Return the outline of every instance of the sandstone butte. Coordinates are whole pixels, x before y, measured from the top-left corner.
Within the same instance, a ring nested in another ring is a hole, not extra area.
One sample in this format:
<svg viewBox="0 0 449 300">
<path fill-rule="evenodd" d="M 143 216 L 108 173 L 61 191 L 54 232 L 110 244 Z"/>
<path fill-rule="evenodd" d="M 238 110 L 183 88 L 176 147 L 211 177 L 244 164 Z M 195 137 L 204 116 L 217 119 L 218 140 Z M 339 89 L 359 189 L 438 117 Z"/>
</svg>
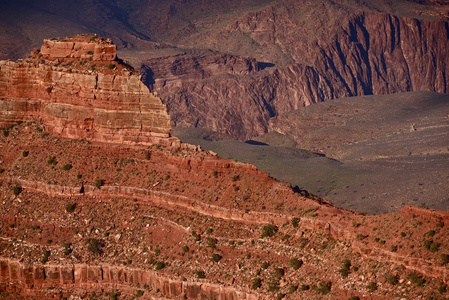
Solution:
<svg viewBox="0 0 449 300">
<path fill-rule="evenodd" d="M 222 159 L 213 154 L 182 143 L 169 135 L 170 123 L 165 107 L 139 80 L 139 75 L 116 58 L 115 47 L 110 41 L 94 36 L 78 36 L 71 38 L 45 41 L 43 47 L 24 60 L 0 62 L 1 123 L 3 130 L 0 142 L 0 297 L 56 299 L 76 297 L 133 299 L 139 297 L 147 299 L 349 299 L 446 298 L 449 278 L 448 235 L 449 213 L 413 207 L 404 207 L 401 211 L 385 215 L 367 215 L 337 208 L 325 200 L 291 188 L 289 184 L 275 180 L 251 165 Z"/>
<path fill-rule="evenodd" d="M 0 106 L 0 124 L 7 125 L 18 121 L 37 120 L 44 126 L 47 132 L 70 138 L 83 138 L 94 141 L 107 141 L 123 143 L 131 143 L 152 144 L 160 142 L 162 137 L 168 143 L 176 141 L 169 139 L 170 119 L 165 107 L 157 96 L 149 92 L 148 88 L 140 81 L 140 75 L 116 59 L 116 47 L 110 40 L 90 35 L 82 35 L 71 38 L 45 40 L 40 51 L 33 51 L 28 59 L 16 61 L 0 61 L 0 96 L 2 100 Z"/>
</svg>

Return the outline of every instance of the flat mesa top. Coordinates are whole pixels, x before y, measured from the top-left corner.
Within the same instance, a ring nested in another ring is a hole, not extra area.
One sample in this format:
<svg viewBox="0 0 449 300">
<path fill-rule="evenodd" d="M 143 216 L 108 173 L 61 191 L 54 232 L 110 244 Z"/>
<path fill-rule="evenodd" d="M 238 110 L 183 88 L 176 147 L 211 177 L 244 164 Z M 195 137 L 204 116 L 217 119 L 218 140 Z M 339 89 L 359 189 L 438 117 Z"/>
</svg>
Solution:
<svg viewBox="0 0 449 300">
<path fill-rule="evenodd" d="M 40 50 L 40 54 L 46 59 L 72 58 L 89 59 L 89 58 L 96 61 L 112 61 L 116 59 L 117 55 L 116 53 L 117 49 L 110 39 L 102 38 L 93 34 L 87 35 L 78 35 L 71 37 L 52 39 L 45 39 L 43 44 Z"/>
<path fill-rule="evenodd" d="M 44 39 L 44 43 L 45 41 L 58 42 L 77 42 L 88 43 L 103 44 L 107 44 L 112 45 L 113 43 L 111 39 L 101 37 L 95 34 L 79 34 L 74 36 L 68 37 L 56 38 Z"/>
</svg>

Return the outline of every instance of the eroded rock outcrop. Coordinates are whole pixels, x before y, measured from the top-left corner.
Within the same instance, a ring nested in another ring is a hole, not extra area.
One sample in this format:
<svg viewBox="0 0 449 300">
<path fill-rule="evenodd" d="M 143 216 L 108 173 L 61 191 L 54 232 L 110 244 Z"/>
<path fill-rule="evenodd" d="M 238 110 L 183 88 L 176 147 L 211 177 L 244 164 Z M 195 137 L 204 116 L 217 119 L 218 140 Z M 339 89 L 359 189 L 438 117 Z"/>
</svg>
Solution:
<svg viewBox="0 0 449 300">
<path fill-rule="evenodd" d="M 45 40 L 40 52 L 35 50 L 28 59 L 16 61 L 0 61 L 0 102 L 1 126 L 7 126 L 18 121 L 39 120 L 47 132 L 59 134 L 63 137 L 111 142 L 152 144 L 161 142 L 161 138 L 169 138 L 170 120 L 165 107 L 157 96 L 149 92 L 148 88 L 140 81 L 140 75 L 116 59 L 115 45 L 110 41 L 89 35 L 55 40 Z"/>
</svg>

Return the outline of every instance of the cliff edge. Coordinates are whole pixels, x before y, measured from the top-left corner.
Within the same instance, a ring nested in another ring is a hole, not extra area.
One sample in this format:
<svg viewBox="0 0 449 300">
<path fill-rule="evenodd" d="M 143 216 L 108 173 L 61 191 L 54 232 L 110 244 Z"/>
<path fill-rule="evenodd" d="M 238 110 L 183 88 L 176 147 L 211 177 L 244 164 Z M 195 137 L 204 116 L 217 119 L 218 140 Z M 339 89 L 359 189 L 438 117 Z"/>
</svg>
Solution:
<svg viewBox="0 0 449 300">
<path fill-rule="evenodd" d="M 40 50 L 33 51 L 27 59 L 15 61 L 0 61 L 0 125 L 5 126 L 21 121 L 36 120 L 41 123 L 47 132 L 69 138 L 86 139 L 94 141 L 128 143 L 154 144 L 170 137 L 170 119 L 165 106 L 157 96 L 151 93 L 140 80 L 140 74 L 119 60 L 116 53 L 116 46 L 108 39 L 101 38 L 95 35 L 78 35 L 73 37 L 45 40 Z"/>
</svg>

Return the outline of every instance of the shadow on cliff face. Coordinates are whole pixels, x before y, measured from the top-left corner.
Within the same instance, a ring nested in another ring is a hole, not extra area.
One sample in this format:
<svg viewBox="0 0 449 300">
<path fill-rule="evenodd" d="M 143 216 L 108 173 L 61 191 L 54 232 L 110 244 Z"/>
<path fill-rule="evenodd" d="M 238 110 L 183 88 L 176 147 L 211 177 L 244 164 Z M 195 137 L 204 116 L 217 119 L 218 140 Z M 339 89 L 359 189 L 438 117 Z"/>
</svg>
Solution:
<svg viewBox="0 0 449 300">
<path fill-rule="evenodd" d="M 153 86 L 155 82 L 154 75 L 154 73 L 151 68 L 142 65 L 140 69 L 141 75 L 141 79 L 144 84 L 151 89 L 152 89 Z"/>
</svg>

